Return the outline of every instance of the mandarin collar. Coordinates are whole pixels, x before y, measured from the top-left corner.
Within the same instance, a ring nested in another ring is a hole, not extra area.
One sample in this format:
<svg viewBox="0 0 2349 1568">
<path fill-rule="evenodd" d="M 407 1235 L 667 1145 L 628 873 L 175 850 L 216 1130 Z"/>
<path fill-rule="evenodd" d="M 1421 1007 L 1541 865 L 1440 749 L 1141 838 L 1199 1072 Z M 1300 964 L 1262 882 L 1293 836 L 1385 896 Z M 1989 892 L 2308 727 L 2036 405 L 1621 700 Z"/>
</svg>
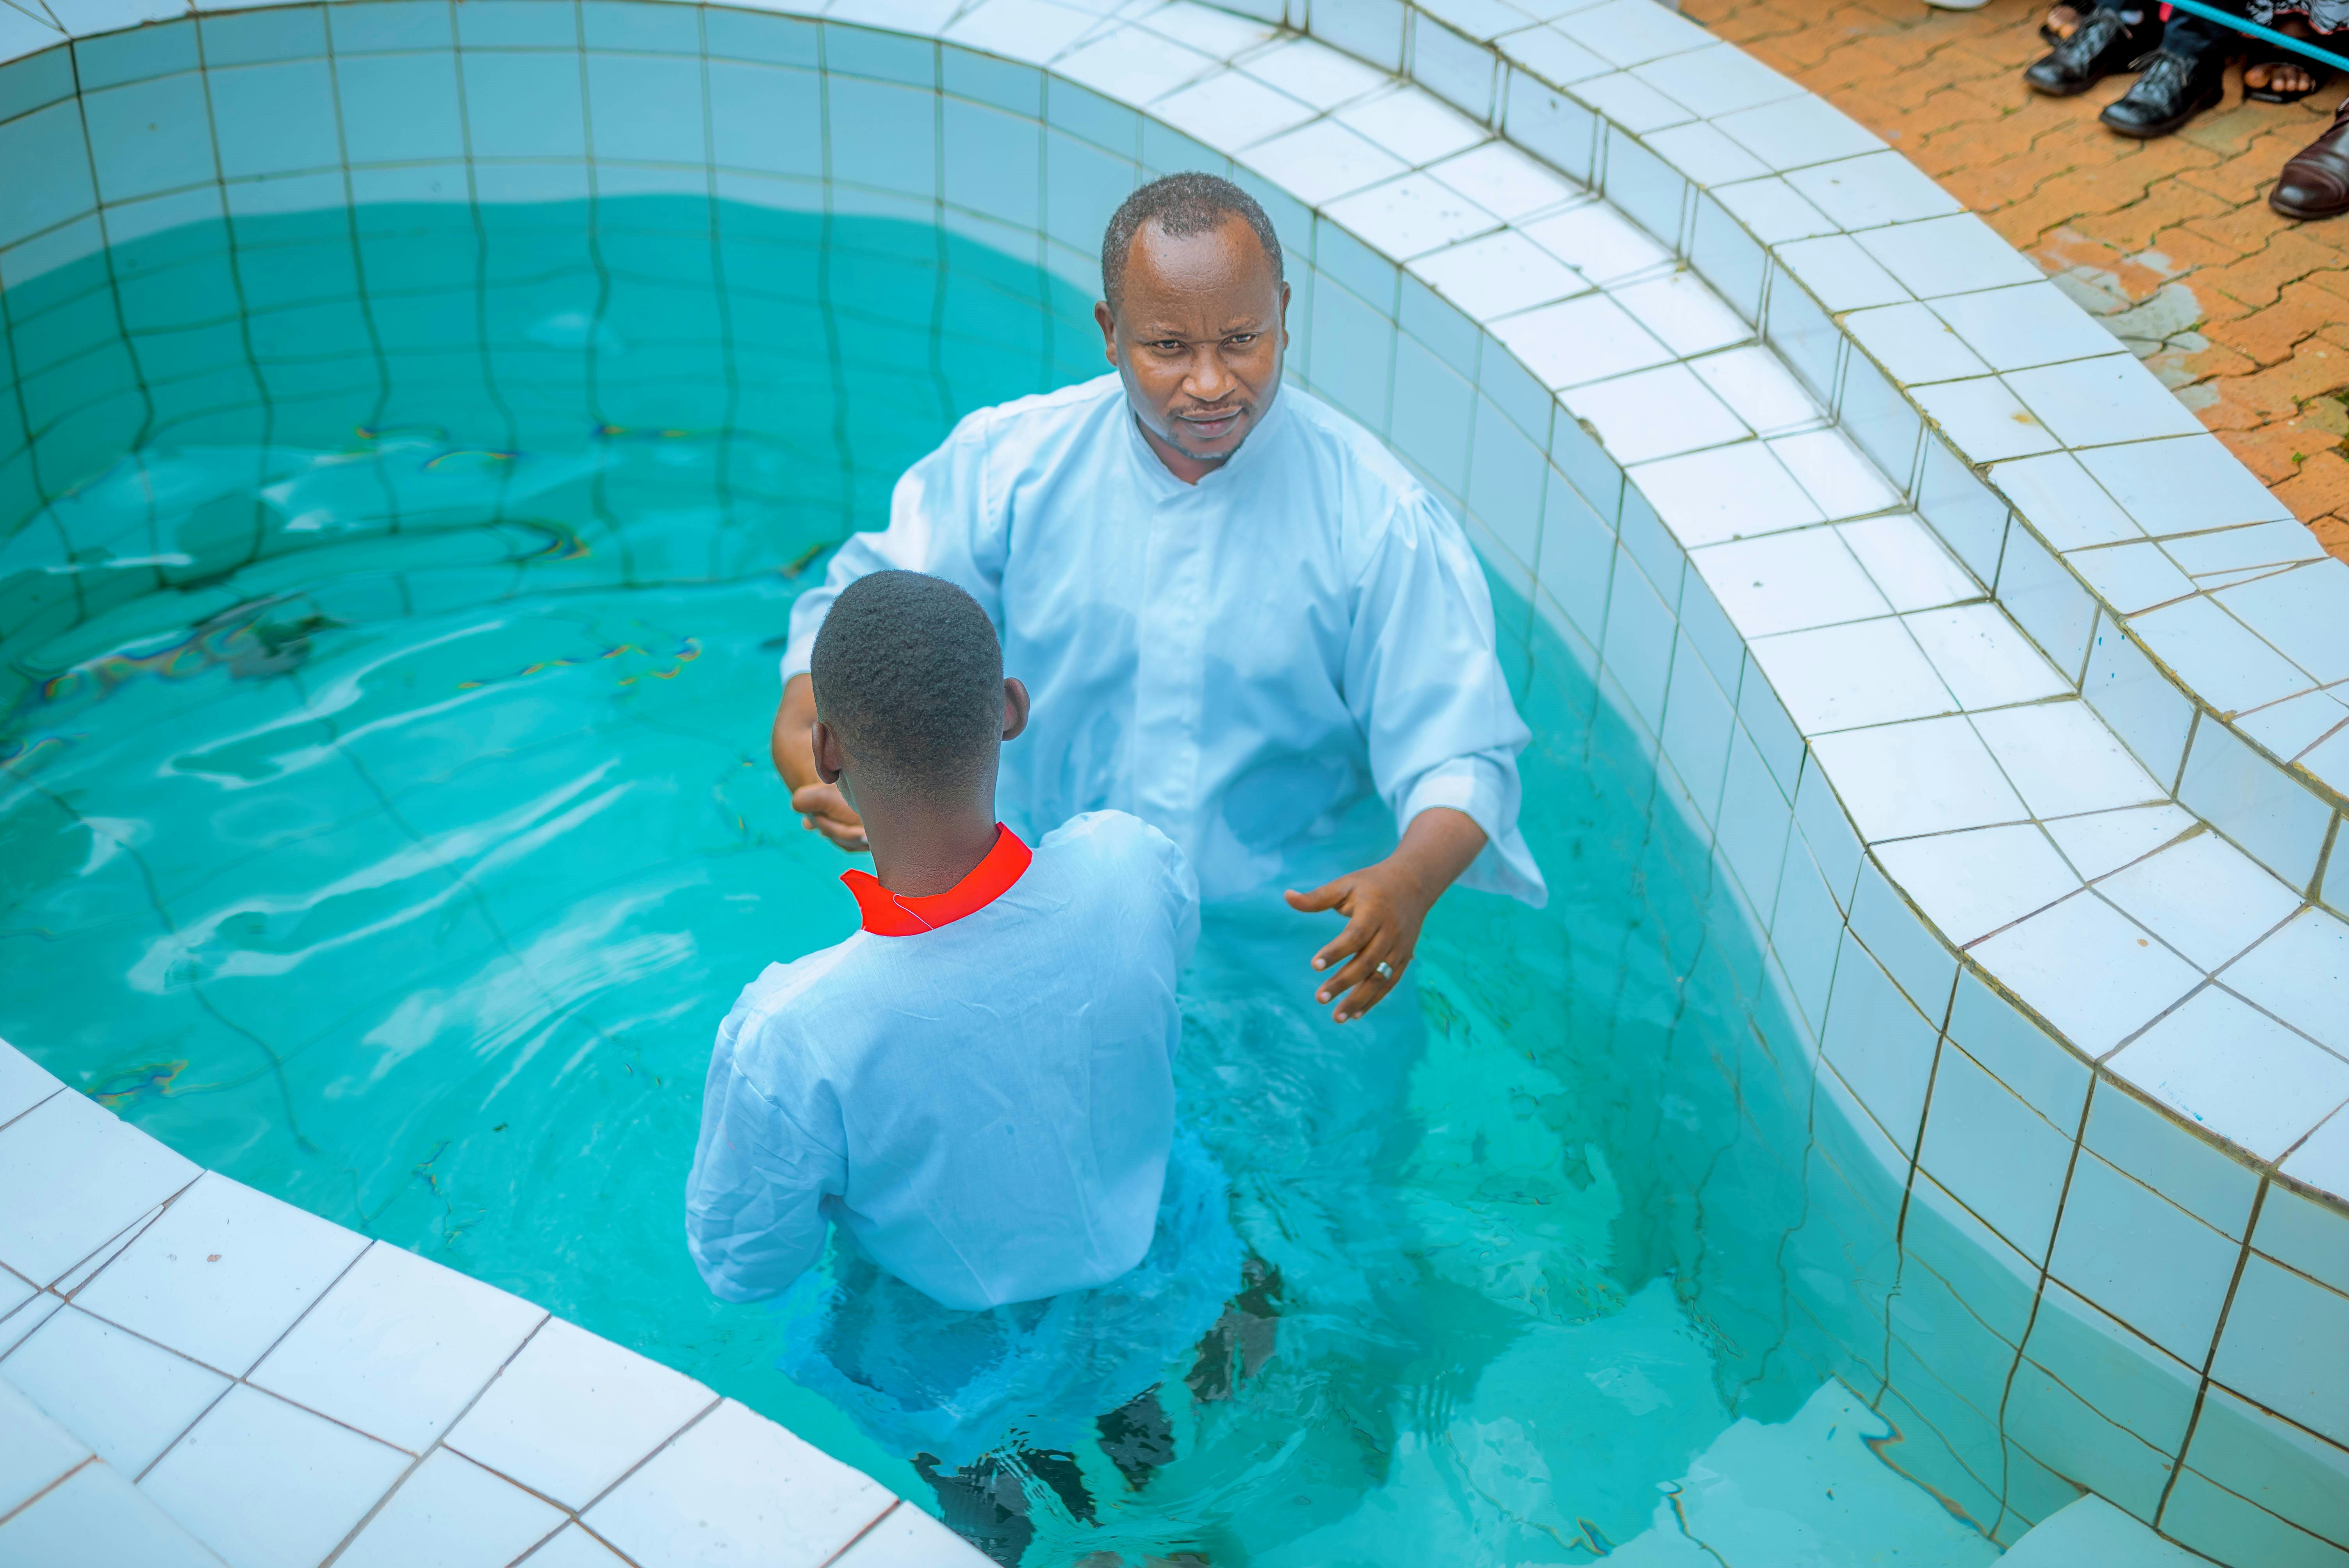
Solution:
<svg viewBox="0 0 2349 1568">
<path fill-rule="evenodd" d="M 850 869 L 842 877 L 859 904 L 863 931 L 877 935 L 905 936 L 921 934 L 966 917 L 991 903 L 1019 881 L 1033 860 L 1030 849 L 1005 825 L 998 823 L 996 842 L 978 865 L 948 891 L 932 895 L 907 898 L 889 891 L 871 872 Z"/>
</svg>

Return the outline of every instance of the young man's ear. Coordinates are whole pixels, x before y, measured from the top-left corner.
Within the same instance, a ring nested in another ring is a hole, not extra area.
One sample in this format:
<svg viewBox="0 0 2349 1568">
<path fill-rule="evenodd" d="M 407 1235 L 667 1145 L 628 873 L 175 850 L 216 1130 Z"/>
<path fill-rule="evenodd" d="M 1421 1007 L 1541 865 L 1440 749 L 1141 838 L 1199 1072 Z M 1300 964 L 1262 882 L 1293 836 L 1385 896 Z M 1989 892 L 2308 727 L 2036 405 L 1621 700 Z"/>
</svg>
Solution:
<svg viewBox="0 0 2349 1568">
<path fill-rule="evenodd" d="M 1024 684 L 1013 677 L 1007 677 L 1004 683 L 1004 727 L 1001 738 L 1006 742 L 1015 739 L 1024 731 L 1030 716 L 1030 699 Z"/>
<path fill-rule="evenodd" d="M 811 725 L 811 738 L 813 761 L 821 781 L 827 784 L 838 784 L 843 771 L 844 755 L 839 744 L 837 736 L 826 723 L 819 718 Z"/>
</svg>

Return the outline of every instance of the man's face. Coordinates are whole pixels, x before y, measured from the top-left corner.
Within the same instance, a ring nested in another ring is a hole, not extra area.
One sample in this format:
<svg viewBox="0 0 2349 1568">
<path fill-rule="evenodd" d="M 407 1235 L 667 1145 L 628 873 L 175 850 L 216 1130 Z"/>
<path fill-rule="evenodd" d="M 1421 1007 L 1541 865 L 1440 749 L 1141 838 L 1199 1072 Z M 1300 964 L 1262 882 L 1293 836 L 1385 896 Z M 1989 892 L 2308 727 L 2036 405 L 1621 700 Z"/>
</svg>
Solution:
<svg viewBox="0 0 2349 1568">
<path fill-rule="evenodd" d="M 1168 237 L 1152 222 L 1142 226 L 1128 254 L 1119 314 L 1112 317 L 1105 302 L 1095 306 L 1109 359 L 1119 368 L 1132 406 L 1157 453 L 1177 477 L 1192 482 L 1233 455 L 1269 408 L 1278 391 L 1287 339 L 1285 315 L 1289 291 L 1246 221 L 1235 214 L 1216 230 L 1184 238 Z"/>
</svg>

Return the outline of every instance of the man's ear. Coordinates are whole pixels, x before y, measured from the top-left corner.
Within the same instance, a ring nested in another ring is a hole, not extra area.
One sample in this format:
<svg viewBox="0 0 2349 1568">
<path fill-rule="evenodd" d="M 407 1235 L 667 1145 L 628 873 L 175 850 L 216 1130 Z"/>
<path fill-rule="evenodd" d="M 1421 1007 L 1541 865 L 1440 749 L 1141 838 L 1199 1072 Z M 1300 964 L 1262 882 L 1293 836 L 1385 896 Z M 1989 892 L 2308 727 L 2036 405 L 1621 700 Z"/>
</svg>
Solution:
<svg viewBox="0 0 2349 1568">
<path fill-rule="evenodd" d="M 811 739 L 814 764 L 821 780 L 827 784 L 838 784 L 844 770 L 845 757 L 835 732 L 820 717 L 812 724 Z"/>
<path fill-rule="evenodd" d="M 1094 306 L 1094 317 L 1103 337 L 1106 359 L 1113 366 L 1120 366 L 1116 338 L 1114 319 L 1106 302 L 1099 300 Z"/>
<path fill-rule="evenodd" d="M 1285 349 L 1288 344 L 1288 331 L 1287 325 L 1287 315 L 1291 297 L 1291 285 L 1285 280 L 1280 283 L 1279 304 L 1279 318 L 1282 346 Z"/>
<path fill-rule="evenodd" d="M 1016 678 L 1007 677 L 1004 683 L 1004 727 L 1001 738 L 1007 742 L 1016 738 L 1025 730 L 1030 712 L 1030 697 L 1024 684 Z"/>
</svg>

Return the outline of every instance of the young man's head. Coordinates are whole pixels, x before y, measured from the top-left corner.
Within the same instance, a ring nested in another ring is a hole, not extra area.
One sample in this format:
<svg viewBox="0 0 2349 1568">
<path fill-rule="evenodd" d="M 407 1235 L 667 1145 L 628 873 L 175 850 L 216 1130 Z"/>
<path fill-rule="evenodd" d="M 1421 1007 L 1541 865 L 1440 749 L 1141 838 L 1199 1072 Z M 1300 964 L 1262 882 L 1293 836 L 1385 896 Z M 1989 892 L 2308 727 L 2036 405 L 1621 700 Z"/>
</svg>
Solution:
<svg viewBox="0 0 2349 1568">
<path fill-rule="evenodd" d="M 1258 202 L 1229 181 L 1202 173 L 1177 173 L 1141 187 L 1123 204 L 1107 227 L 1102 250 L 1103 300 L 1095 307 L 1109 358 L 1119 369 L 1137 417 L 1174 470 L 1189 480 L 1232 456 L 1269 407 L 1278 390 L 1286 343 L 1285 314 L 1288 298 L 1278 238 Z"/>
<path fill-rule="evenodd" d="M 813 735 L 816 765 L 824 782 L 838 782 L 853 808 L 871 820 L 874 807 L 936 812 L 975 810 L 990 822 L 999 745 L 1025 728 L 1029 696 L 1019 682 L 1004 678 L 999 644 L 986 612 L 963 589 L 941 579 L 906 571 L 884 571 L 859 578 L 840 593 L 825 616 L 812 651 L 811 674 L 818 717 Z"/>
</svg>

